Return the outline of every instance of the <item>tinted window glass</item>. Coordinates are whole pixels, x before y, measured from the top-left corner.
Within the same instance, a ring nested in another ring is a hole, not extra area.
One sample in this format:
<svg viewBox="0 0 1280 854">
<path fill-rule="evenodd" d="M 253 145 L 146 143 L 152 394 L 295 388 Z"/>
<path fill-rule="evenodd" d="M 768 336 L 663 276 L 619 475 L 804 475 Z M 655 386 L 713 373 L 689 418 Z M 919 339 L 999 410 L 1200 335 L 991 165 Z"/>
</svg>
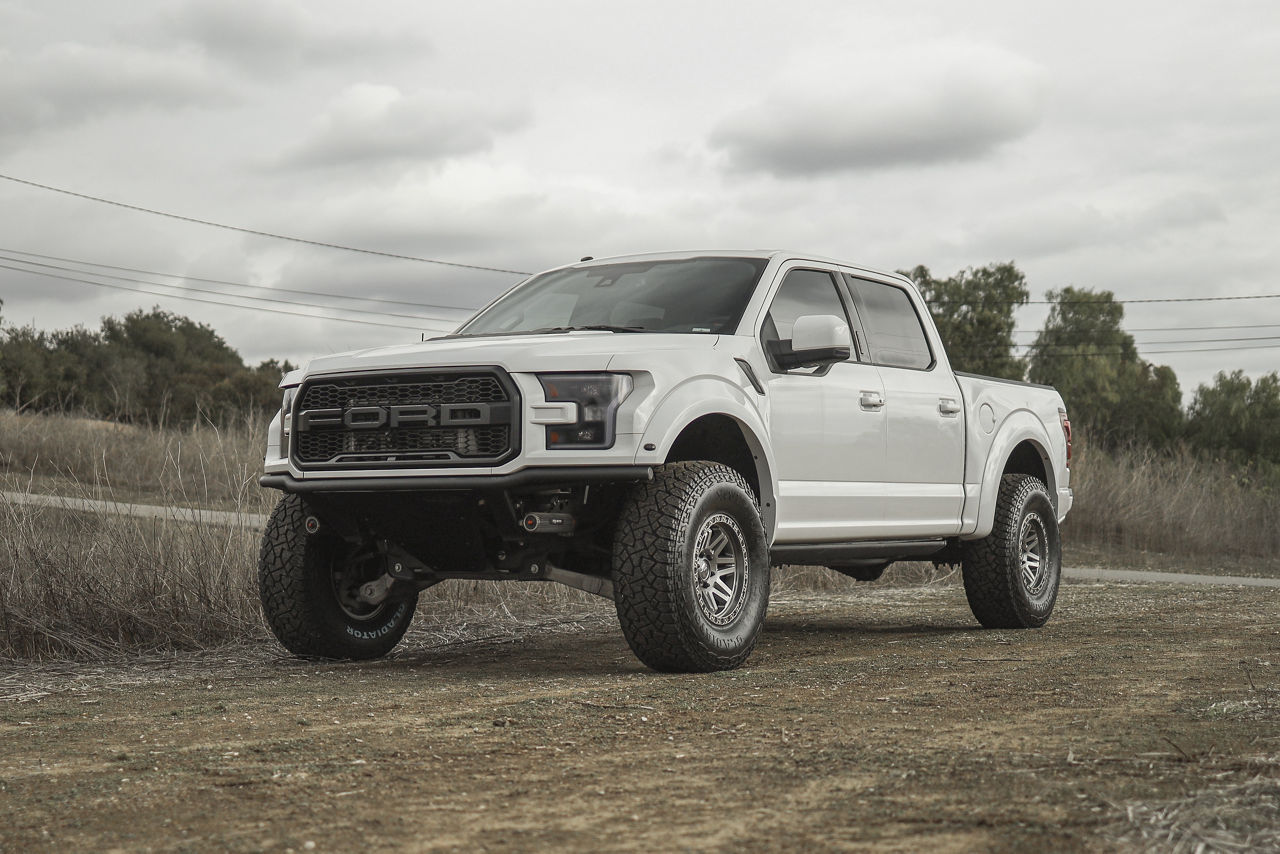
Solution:
<svg viewBox="0 0 1280 854">
<path fill-rule="evenodd" d="M 620 262 L 553 271 L 526 281 L 460 329 L 462 335 L 515 333 L 599 325 L 608 325 L 646 331 L 712 334 L 733 332 L 766 264 L 763 258 L 704 257 L 669 261 Z"/>
<path fill-rule="evenodd" d="M 807 315 L 834 315 L 848 321 L 831 275 L 825 272 L 806 270 L 793 270 L 787 274 L 771 306 L 765 326 L 765 336 L 786 341 L 792 338 L 792 328 L 797 318 Z"/>
<path fill-rule="evenodd" d="M 933 360 L 920 320 L 906 291 L 894 286 L 853 278 L 851 282 L 857 299 L 857 307 L 867 338 L 872 360 L 880 365 L 927 370 Z"/>
</svg>

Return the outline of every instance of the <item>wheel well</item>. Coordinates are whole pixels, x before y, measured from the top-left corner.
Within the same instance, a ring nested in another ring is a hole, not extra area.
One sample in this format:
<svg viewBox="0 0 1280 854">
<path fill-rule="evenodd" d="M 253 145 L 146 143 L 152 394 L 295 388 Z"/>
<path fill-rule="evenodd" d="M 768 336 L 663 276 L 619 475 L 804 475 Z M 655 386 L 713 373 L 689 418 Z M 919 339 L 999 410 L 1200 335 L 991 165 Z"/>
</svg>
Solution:
<svg viewBox="0 0 1280 854">
<path fill-rule="evenodd" d="M 1005 464 L 1003 474 L 1026 474 L 1039 478 L 1049 489 L 1052 496 L 1054 486 L 1049 477 L 1044 457 L 1036 445 L 1029 441 L 1024 441 L 1015 447 Z"/>
<path fill-rule="evenodd" d="M 702 416 L 687 425 L 674 442 L 665 462 L 700 460 L 719 462 L 732 468 L 743 476 L 754 491 L 757 498 L 761 498 L 761 488 L 755 456 L 749 446 L 740 426 L 729 416 L 716 414 Z"/>
</svg>

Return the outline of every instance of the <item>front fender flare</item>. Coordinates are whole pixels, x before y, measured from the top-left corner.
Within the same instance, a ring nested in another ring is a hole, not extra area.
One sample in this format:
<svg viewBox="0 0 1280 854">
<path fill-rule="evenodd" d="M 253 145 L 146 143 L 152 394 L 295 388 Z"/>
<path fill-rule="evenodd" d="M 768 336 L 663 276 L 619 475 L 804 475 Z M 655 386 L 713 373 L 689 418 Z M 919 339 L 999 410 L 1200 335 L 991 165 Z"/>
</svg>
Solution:
<svg viewBox="0 0 1280 854">
<path fill-rule="evenodd" d="M 702 417 L 710 415 L 726 416 L 736 423 L 753 456 L 761 494 L 759 498 L 762 522 L 767 536 L 771 542 L 776 523 L 776 503 L 777 489 L 775 460 L 769 443 L 767 426 L 750 393 L 723 378 L 715 376 L 694 377 L 679 384 L 654 403 L 639 442 L 635 462 L 644 465 L 659 465 L 665 462 L 675 442 L 687 426 Z"/>
</svg>

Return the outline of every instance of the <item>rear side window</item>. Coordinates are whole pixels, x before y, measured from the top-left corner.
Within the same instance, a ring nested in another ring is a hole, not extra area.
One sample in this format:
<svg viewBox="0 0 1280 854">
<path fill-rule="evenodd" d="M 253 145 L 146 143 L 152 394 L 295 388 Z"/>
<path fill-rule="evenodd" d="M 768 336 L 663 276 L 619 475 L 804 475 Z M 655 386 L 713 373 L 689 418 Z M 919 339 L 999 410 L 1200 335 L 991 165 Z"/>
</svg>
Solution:
<svg viewBox="0 0 1280 854">
<path fill-rule="evenodd" d="M 891 285 L 859 279 L 850 279 L 858 310 L 868 341 L 872 361 L 885 366 L 925 370 L 933 365 L 933 358 L 919 317 L 906 291 Z"/>
</svg>

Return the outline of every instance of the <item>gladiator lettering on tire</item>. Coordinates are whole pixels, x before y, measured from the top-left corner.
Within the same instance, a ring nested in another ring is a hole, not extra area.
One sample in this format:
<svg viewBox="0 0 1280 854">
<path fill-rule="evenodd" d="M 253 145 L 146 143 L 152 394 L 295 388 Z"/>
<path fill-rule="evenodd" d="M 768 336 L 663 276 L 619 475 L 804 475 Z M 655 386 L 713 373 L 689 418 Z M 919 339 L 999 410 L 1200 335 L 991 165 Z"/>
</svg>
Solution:
<svg viewBox="0 0 1280 854">
<path fill-rule="evenodd" d="M 394 648 L 412 620 L 417 593 L 395 601 L 388 600 L 378 605 L 359 605 L 353 591 L 369 572 L 382 572 L 371 563 L 352 562 L 344 541 L 317 532 L 321 527 L 308 522 L 315 519 L 301 496 L 286 494 L 281 500 L 270 517 L 262 542 L 259 561 L 259 591 L 264 615 L 275 636 L 288 650 L 299 656 L 344 659 L 365 659 L 381 657 Z"/>
</svg>

